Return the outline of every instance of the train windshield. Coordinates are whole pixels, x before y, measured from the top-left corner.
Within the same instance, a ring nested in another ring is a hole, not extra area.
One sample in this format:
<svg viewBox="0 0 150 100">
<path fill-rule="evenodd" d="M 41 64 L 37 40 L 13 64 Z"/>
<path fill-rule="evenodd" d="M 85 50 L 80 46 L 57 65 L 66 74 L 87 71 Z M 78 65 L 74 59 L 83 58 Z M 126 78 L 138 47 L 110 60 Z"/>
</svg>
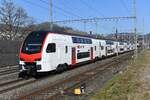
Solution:
<svg viewBox="0 0 150 100">
<path fill-rule="evenodd" d="M 40 53 L 42 46 L 44 40 L 46 35 L 46 32 L 31 32 L 27 37 L 24 42 L 22 49 L 22 52 L 27 54 L 31 54 Z"/>
</svg>

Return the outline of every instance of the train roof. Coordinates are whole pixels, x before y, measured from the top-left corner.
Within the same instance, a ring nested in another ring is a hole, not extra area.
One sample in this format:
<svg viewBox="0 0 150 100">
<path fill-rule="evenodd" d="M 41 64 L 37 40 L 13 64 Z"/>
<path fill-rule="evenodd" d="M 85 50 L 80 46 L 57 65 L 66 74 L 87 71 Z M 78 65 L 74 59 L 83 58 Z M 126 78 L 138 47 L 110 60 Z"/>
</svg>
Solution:
<svg viewBox="0 0 150 100">
<path fill-rule="evenodd" d="M 108 39 L 97 38 L 93 36 L 95 35 L 86 34 L 88 35 L 77 34 L 73 33 L 61 32 L 56 32 L 45 30 L 40 30 L 38 31 L 32 31 L 36 33 L 36 32 L 40 33 L 39 32 L 48 34 L 49 33 L 59 34 L 73 36 L 77 36 L 89 38 L 96 39 L 105 40 L 115 42 L 126 42 L 124 41 L 120 41 Z"/>
<path fill-rule="evenodd" d="M 38 32 L 39 34 L 39 32 L 43 33 L 47 33 L 48 34 L 49 33 L 60 34 L 64 35 L 77 36 L 90 38 L 95 38 L 91 35 L 87 35 L 89 34 L 85 35 L 77 34 L 73 33 L 61 32 L 55 32 L 44 30 L 38 30 L 40 31 L 35 31 L 33 32 Z"/>
</svg>

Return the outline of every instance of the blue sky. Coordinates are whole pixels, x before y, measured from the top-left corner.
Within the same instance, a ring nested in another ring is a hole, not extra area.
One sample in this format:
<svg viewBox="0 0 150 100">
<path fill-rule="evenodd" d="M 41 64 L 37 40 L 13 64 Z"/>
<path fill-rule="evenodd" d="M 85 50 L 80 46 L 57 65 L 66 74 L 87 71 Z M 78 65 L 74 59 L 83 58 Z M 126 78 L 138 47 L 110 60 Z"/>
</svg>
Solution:
<svg viewBox="0 0 150 100">
<path fill-rule="evenodd" d="M 54 21 L 58 20 L 77 19 L 85 18 L 102 17 L 122 16 L 131 16 L 132 14 L 132 6 L 133 0 L 52 0 L 53 2 L 53 17 Z M 48 4 L 50 0 L 11 0 L 14 1 L 17 6 L 20 6 L 24 8 L 28 14 L 28 15 L 34 17 L 37 23 L 38 23 L 46 21 L 49 21 L 50 17 L 49 10 L 49 4 Z M 133 30 L 132 25 L 133 27 L 133 20 L 128 20 L 124 21 L 119 21 L 118 23 L 115 21 L 99 21 L 98 24 L 97 29 L 98 33 L 102 34 L 106 33 L 110 33 L 115 32 L 116 27 L 118 28 L 119 32 L 128 32 Z M 137 23 L 138 31 L 141 32 L 143 31 L 143 18 L 144 20 L 144 31 L 146 32 L 150 32 L 149 24 L 150 22 L 150 10 L 149 6 L 150 4 L 150 0 L 136 0 L 137 4 L 137 17 L 138 21 Z M 84 23 L 80 22 L 76 22 L 72 23 L 62 23 L 59 25 L 65 26 L 69 26 L 74 28 L 80 30 L 84 31 Z M 96 32 L 96 25 L 94 22 L 90 22 L 86 24 L 86 30 L 87 32 L 91 31 Z M 46 1 L 48 3 L 40 2 L 42 1 Z"/>
</svg>

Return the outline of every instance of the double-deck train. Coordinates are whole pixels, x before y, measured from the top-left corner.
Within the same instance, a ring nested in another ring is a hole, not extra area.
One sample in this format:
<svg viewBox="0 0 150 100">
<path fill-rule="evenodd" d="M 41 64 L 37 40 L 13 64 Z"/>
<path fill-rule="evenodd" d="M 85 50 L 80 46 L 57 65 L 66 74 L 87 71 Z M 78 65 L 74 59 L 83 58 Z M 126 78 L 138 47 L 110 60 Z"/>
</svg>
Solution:
<svg viewBox="0 0 150 100">
<path fill-rule="evenodd" d="M 26 75 L 36 75 L 37 73 L 55 71 L 60 72 L 76 65 L 83 62 L 92 61 L 114 55 L 134 50 L 134 44 L 109 40 L 104 40 L 98 39 L 88 36 L 79 35 L 67 33 L 55 33 L 47 31 L 32 31 L 26 38 L 20 50 L 20 54 L 19 69 L 20 70 L 19 77 L 23 77 Z"/>
</svg>

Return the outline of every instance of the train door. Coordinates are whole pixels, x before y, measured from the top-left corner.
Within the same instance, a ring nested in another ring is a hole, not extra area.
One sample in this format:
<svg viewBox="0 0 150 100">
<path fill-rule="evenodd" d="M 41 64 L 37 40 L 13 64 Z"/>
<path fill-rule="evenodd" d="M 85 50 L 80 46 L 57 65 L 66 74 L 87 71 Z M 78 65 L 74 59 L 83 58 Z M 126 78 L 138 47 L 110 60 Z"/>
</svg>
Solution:
<svg viewBox="0 0 150 100">
<path fill-rule="evenodd" d="M 56 66 L 59 62 L 57 61 L 60 61 L 58 55 L 57 57 L 58 53 L 57 55 L 58 51 L 57 49 L 56 51 L 56 44 L 54 43 L 49 43 L 48 45 L 47 43 L 46 52 L 45 54 L 44 52 L 44 60 L 43 58 L 44 61 L 43 70 L 53 70 L 57 67 Z"/>
<path fill-rule="evenodd" d="M 76 64 L 76 48 L 74 46 L 72 49 L 72 64 Z"/>
<path fill-rule="evenodd" d="M 91 47 L 91 60 L 93 60 L 93 47 Z"/>
</svg>

